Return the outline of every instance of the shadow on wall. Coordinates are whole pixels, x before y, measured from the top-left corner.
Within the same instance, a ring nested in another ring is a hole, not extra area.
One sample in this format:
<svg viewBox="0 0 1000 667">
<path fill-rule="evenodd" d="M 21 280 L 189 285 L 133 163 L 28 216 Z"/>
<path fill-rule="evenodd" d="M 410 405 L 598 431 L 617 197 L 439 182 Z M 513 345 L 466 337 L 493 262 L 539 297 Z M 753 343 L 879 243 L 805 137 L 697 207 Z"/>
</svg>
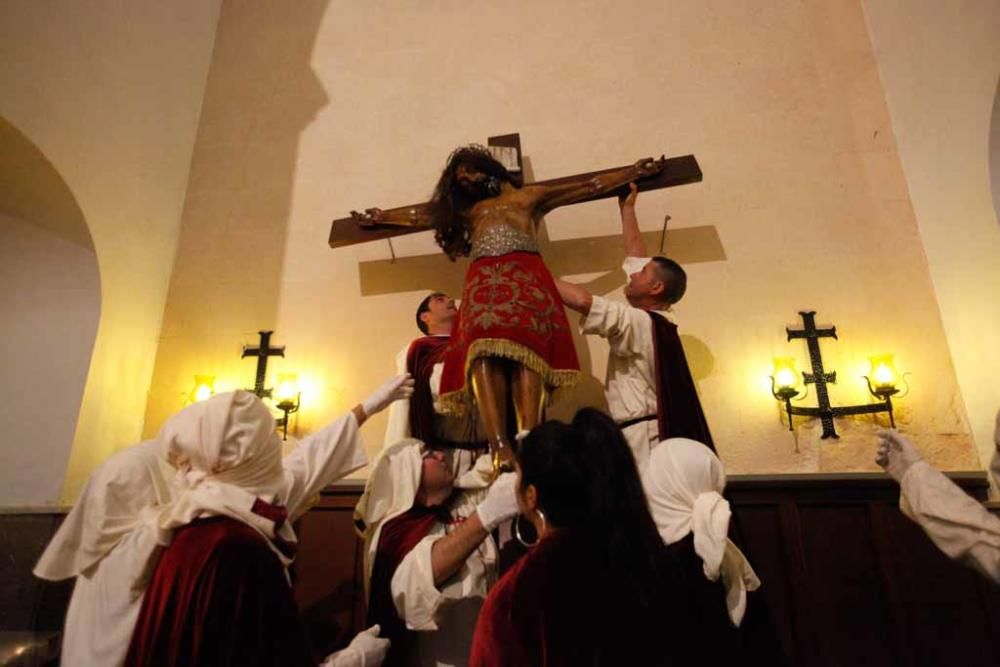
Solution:
<svg viewBox="0 0 1000 667">
<path fill-rule="evenodd" d="M 0 118 L 0 285 L 0 311 L 6 315 L 0 352 L 0 386 L 14 388 L 0 404 L 0 447 L 5 463 L 0 474 L 0 506 L 51 505 L 59 498 L 78 419 L 100 315 L 100 283 L 97 260 L 87 225 L 76 199 L 56 169 L 35 145 L 16 128 Z"/>
<path fill-rule="evenodd" d="M 232 353 L 242 344 L 257 340 L 257 331 L 275 328 L 284 266 L 284 255 L 301 134 L 330 101 L 310 65 L 315 42 L 328 2 L 295 3 L 295 9 L 263 3 L 223 3 L 192 161 L 176 254 L 145 417 L 144 436 L 155 434 L 165 419 L 182 407 L 181 394 L 190 388 L 194 373 L 205 373 L 219 377 L 248 377 L 247 365 Z"/>
</svg>

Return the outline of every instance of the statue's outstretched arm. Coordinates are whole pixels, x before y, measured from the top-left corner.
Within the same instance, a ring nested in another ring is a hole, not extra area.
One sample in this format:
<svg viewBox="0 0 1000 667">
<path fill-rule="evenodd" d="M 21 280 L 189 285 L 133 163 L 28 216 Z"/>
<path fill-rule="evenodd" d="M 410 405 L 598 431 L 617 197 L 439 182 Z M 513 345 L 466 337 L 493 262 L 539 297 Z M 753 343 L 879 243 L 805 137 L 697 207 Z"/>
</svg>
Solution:
<svg viewBox="0 0 1000 667">
<path fill-rule="evenodd" d="M 658 174 L 664 168 L 665 158 L 660 159 L 644 158 L 637 161 L 634 165 L 600 173 L 596 175 L 586 175 L 569 177 L 544 184 L 529 185 L 524 187 L 528 194 L 534 196 L 534 209 L 543 214 L 561 206 L 569 205 L 612 190 L 633 181 Z"/>
<path fill-rule="evenodd" d="M 432 227 L 430 205 L 425 203 L 389 209 L 369 208 L 363 212 L 351 211 L 351 216 L 363 227 L 379 225 L 387 225 L 405 227 Z"/>
</svg>

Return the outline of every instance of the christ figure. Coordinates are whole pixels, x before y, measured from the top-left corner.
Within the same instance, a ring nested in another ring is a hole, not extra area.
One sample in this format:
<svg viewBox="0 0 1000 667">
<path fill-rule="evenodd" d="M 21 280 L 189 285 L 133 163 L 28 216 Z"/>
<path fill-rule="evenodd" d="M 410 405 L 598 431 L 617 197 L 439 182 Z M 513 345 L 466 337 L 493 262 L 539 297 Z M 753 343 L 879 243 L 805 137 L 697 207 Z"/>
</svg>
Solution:
<svg viewBox="0 0 1000 667">
<path fill-rule="evenodd" d="M 443 414 L 464 415 L 474 404 L 490 445 L 495 471 L 508 467 L 512 459 L 513 434 L 509 429 L 508 412 L 512 404 L 518 433 L 540 424 L 547 395 L 555 388 L 574 384 L 581 373 L 566 316 L 552 277 L 538 251 L 536 232 L 540 219 L 554 208 L 587 200 L 639 179 L 656 175 L 663 169 L 664 159 L 645 158 L 628 167 L 550 182 L 519 186 L 508 171 L 483 146 L 471 145 L 456 149 L 449 158 L 430 203 L 392 211 L 368 209 L 365 214 L 354 214 L 360 224 L 393 224 L 405 226 L 433 226 L 436 241 L 449 258 L 473 257 L 466 275 L 460 309 L 453 326 L 451 342 L 445 356 L 437 410 Z"/>
</svg>

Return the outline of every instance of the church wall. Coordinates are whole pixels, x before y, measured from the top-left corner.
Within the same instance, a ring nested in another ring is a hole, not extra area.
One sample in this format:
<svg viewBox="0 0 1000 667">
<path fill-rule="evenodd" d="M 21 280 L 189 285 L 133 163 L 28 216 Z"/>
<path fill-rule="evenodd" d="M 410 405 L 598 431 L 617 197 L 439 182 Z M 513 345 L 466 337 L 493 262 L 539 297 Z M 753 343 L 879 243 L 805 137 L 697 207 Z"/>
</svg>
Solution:
<svg viewBox="0 0 1000 667">
<path fill-rule="evenodd" d="M 1000 407 L 1000 389 L 995 376 L 1000 364 L 1000 227 L 994 202 L 1000 198 L 1000 102 L 998 84 L 1000 70 L 1000 3 L 990 0 L 939 3 L 931 0 L 865 2 L 865 9 L 908 186 L 962 394 L 981 459 L 988 460 L 993 450 L 994 420 Z M 991 125 L 994 129 L 992 191 L 990 170 Z"/>
<path fill-rule="evenodd" d="M 0 355 L 0 385 L 7 389 L 0 404 L 0 443 L 5 463 L 0 473 L 0 507 L 54 504 L 59 498 L 84 388 L 100 312 L 100 284 L 94 251 L 27 223 L 0 214 L 0 310 L 5 315 Z"/>
<path fill-rule="evenodd" d="M 38 148 L 65 179 L 89 225 L 101 277 L 101 318 L 68 465 L 63 501 L 73 501 L 88 472 L 117 448 L 135 441 L 140 435 L 175 247 L 205 77 L 211 53 L 219 2 L 192 0 L 166 3 L 142 0 L 136 2 L 40 3 L 2 3 L 0 15 L 0 113 Z"/>
<path fill-rule="evenodd" d="M 672 216 L 667 252 L 688 259 L 689 290 L 675 312 L 719 451 L 731 472 L 754 473 L 874 470 L 874 419 L 839 422 L 842 440 L 818 442 L 818 427 L 805 421 L 791 434 L 766 384 L 774 356 L 796 356 L 800 370 L 808 369 L 804 343 L 785 341 L 785 326 L 798 326 L 798 310 L 816 309 L 818 324 L 836 324 L 841 340 L 822 342 L 827 368 L 838 370 L 835 404 L 867 402 L 863 379 L 869 355 L 892 351 L 901 370 L 910 372 L 910 393 L 898 402 L 897 419 L 937 464 L 956 470 L 978 466 L 860 3 L 665 3 L 653 0 L 628 4 L 563 2 L 455 3 L 224 3 L 195 152 L 178 253 L 147 412 L 147 436 L 180 406 L 196 372 L 217 375 L 219 389 L 252 383 L 253 364 L 239 359 L 239 344 L 254 342 L 258 328 L 276 328 L 275 342 L 287 345 L 286 358 L 272 364 L 273 373 L 295 369 L 307 383 L 296 431 L 306 434 L 347 409 L 394 370 L 394 355 L 416 334 L 412 311 L 435 282 L 452 288 L 461 278 L 444 258 L 422 274 L 402 260 L 387 292 L 359 275 L 359 263 L 392 258 L 385 241 L 331 251 L 326 244 L 330 220 L 364 207 L 405 205 L 428 198 L 449 150 L 460 144 L 519 131 L 532 176 L 542 179 L 626 164 L 644 155 L 696 153 L 706 176 L 703 183 L 640 195 L 638 212 L 644 230 L 659 230 L 664 213 Z M 560 240 L 602 236 L 605 256 L 588 275 L 572 275 L 619 299 L 624 277 L 616 277 L 617 207 L 609 200 L 555 211 L 545 222 L 543 250 L 556 273 L 567 273 Z M 398 258 L 438 253 L 429 233 L 398 239 L 393 247 Z M 579 347 L 585 370 L 603 379 L 607 346 L 591 338 Z M 371 455 L 378 451 L 385 422 L 381 415 L 363 428 Z"/>
</svg>

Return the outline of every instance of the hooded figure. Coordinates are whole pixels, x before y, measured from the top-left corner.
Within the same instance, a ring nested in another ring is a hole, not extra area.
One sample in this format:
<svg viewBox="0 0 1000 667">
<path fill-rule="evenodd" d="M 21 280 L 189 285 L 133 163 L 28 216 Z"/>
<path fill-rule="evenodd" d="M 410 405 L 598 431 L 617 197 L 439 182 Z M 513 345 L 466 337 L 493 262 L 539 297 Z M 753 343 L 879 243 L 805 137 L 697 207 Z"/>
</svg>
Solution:
<svg viewBox="0 0 1000 667">
<path fill-rule="evenodd" d="M 386 448 L 376 461 L 355 512 L 355 522 L 365 543 L 364 578 L 368 604 L 368 624 L 378 624 L 392 643 L 385 665 L 463 665 L 467 663 L 473 627 L 488 590 L 496 578 L 497 552 L 489 531 L 516 513 L 512 476 L 502 477 L 486 491 L 493 470 L 489 455 L 480 456 L 475 467 L 456 481 L 443 452 L 425 448 L 422 442 L 411 437 Z M 435 553 L 435 548 L 454 540 L 467 546 L 456 549 L 448 567 L 442 554 L 453 550 L 449 546 Z"/>
<path fill-rule="evenodd" d="M 277 664 L 314 664 L 301 632 L 285 569 L 295 555 L 296 539 L 290 523 L 308 509 L 307 501 L 328 484 L 367 463 L 357 428 L 368 416 L 409 395 L 413 383 L 404 375 L 390 380 L 348 414 L 304 440 L 283 460 L 272 414 L 255 395 L 243 391 L 221 394 L 190 406 L 170 418 L 153 442 L 141 444 L 115 455 L 92 475 L 80 500 L 37 564 L 36 575 L 52 579 L 79 576 L 66 627 L 62 664 L 186 664 L 266 664 L 278 652 Z"/>
<path fill-rule="evenodd" d="M 684 591 L 690 642 L 698 646 L 710 647 L 715 661 L 748 660 L 753 664 L 781 665 L 786 663 L 775 628 L 763 599 L 747 596 L 760 587 L 760 581 L 744 554 L 728 537 L 731 514 L 729 503 L 722 495 L 725 487 L 725 471 L 716 454 L 700 442 L 684 438 L 670 438 L 653 448 L 648 464 L 642 471 L 642 480 L 652 516 L 670 555 L 686 573 Z"/>
<path fill-rule="evenodd" d="M 34 570 L 35 576 L 52 581 L 77 577 L 67 614 L 62 642 L 63 665 L 121 665 L 138 616 L 144 590 L 160 547 L 161 535 L 151 520 L 156 507 L 168 503 L 175 493 L 170 481 L 175 471 L 167 462 L 165 450 L 159 441 L 146 441 L 117 452 L 90 475 L 79 498 L 42 555 Z"/>
</svg>

